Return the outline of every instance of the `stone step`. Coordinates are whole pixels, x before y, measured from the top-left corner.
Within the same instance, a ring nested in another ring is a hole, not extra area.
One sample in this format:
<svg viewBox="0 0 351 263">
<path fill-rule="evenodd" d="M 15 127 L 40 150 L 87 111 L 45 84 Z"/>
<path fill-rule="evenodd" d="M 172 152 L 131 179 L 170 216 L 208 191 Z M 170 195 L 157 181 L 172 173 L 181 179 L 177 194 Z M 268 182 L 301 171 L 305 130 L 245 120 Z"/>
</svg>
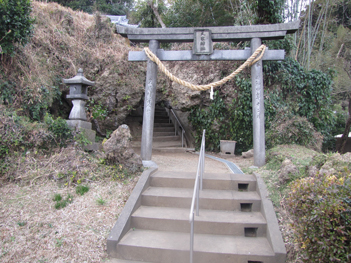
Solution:
<svg viewBox="0 0 351 263">
<path fill-rule="evenodd" d="M 155 112 L 154 118 L 155 120 L 158 119 L 164 119 L 168 121 L 170 120 L 166 112 L 165 114 L 160 112 Z"/>
<path fill-rule="evenodd" d="M 155 136 L 154 134 L 153 138 L 153 142 L 161 142 L 176 141 L 180 141 L 181 139 L 181 137 L 177 135 L 175 136 L 174 134 L 170 136 Z M 132 140 L 136 141 L 141 141 L 142 137 L 137 137 Z"/>
<path fill-rule="evenodd" d="M 181 139 L 181 137 L 180 136 L 176 136 L 172 135 L 174 136 L 159 136 L 155 137 L 154 135 L 153 140 L 153 142 L 163 142 L 176 141 L 180 141 Z"/>
<path fill-rule="evenodd" d="M 174 128 L 173 130 L 169 132 L 170 131 L 164 132 L 155 132 L 154 130 L 153 137 L 164 136 L 173 136 L 175 135 Z"/>
<path fill-rule="evenodd" d="M 155 116 L 154 123 L 170 123 L 168 118 L 158 117 L 156 118 Z"/>
<path fill-rule="evenodd" d="M 154 125 L 154 127 L 172 127 L 174 130 L 174 125 L 171 123 L 166 122 L 168 123 L 165 122 L 165 123 L 160 122 L 155 122 Z"/>
<path fill-rule="evenodd" d="M 154 127 L 154 133 L 159 132 L 173 132 L 173 134 L 175 130 L 173 126 L 171 127 Z"/>
<path fill-rule="evenodd" d="M 152 148 L 155 149 L 161 148 L 178 147 L 182 147 L 181 142 L 182 141 L 169 141 L 159 142 L 155 141 L 157 142 L 153 142 Z M 132 141 L 131 143 L 133 148 L 141 147 L 141 141 Z"/>
<path fill-rule="evenodd" d="M 194 151 L 194 149 L 192 148 L 181 147 L 181 145 L 174 147 L 173 147 L 153 148 L 153 152 L 162 153 L 184 153 L 190 151 Z"/>
<path fill-rule="evenodd" d="M 118 257 L 123 259 L 145 261 L 163 263 L 188 263 L 190 256 L 189 248 L 190 246 L 190 237 L 189 233 L 172 232 L 148 230 L 131 229 L 117 246 Z M 276 261 L 270 245 L 266 238 L 260 237 L 253 238 L 221 235 L 194 234 L 194 262 L 209 263 L 217 262 L 224 263 L 243 263 L 254 262 L 275 263 Z"/>
<path fill-rule="evenodd" d="M 155 107 L 155 112 L 162 112 L 167 113 L 166 109 L 163 107 Z"/>
<path fill-rule="evenodd" d="M 179 136 L 174 136 L 174 132 L 171 136 L 155 136 L 155 133 L 153 137 L 153 142 L 161 142 L 176 141 L 180 141 L 181 139 L 181 137 Z M 133 140 L 137 141 L 141 141 L 142 137 L 137 137 L 134 139 Z"/>
<path fill-rule="evenodd" d="M 163 111 L 155 110 L 155 118 L 156 116 L 159 117 L 165 117 L 169 118 L 168 113 L 165 111 Z"/>
<path fill-rule="evenodd" d="M 200 192 L 200 209 L 224 210 L 235 211 L 256 212 L 260 211 L 261 201 L 260 196 L 255 192 L 244 192 L 228 190 L 219 190 L 205 189 Z M 157 187 L 149 187 L 142 193 L 141 204 L 147 206 L 173 207 L 184 208 L 190 208 L 193 193 L 193 189 L 189 188 L 179 188 Z"/>
<path fill-rule="evenodd" d="M 203 189 L 233 190 L 240 191 L 256 191 L 256 180 L 253 175 L 241 174 L 226 174 L 204 173 L 203 178 Z M 192 188 L 193 190 L 195 179 L 196 173 L 182 172 L 164 171 L 166 172 L 158 172 L 152 175 L 151 186 L 160 187 L 187 188 Z M 196 167 L 198 163 L 194 163 L 194 167 Z"/>
<path fill-rule="evenodd" d="M 201 209 L 199 212 L 199 216 L 195 216 L 195 225 L 194 229 L 195 233 L 200 234 L 226 235 L 241 236 L 256 236 L 261 237 L 266 236 L 266 221 L 260 212 L 256 212 L 248 213 L 236 211 L 226 211 Z M 190 209 L 186 208 L 158 207 L 142 206 L 132 215 L 131 226 L 138 229 L 158 230 L 161 231 L 182 232 L 189 233 L 190 229 L 189 217 Z"/>
</svg>

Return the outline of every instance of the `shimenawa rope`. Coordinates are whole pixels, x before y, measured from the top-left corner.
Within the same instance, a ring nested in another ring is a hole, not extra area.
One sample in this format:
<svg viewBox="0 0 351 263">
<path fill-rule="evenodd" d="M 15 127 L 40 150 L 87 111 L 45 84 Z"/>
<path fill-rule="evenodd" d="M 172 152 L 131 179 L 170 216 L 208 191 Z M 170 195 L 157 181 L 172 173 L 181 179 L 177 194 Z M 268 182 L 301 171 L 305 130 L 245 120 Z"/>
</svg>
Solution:
<svg viewBox="0 0 351 263">
<path fill-rule="evenodd" d="M 150 59 L 151 60 L 157 64 L 161 71 L 173 81 L 174 81 L 180 84 L 193 90 L 202 91 L 210 89 L 212 87 L 216 87 L 222 85 L 227 82 L 233 78 L 242 71 L 245 67 L 250 66 L 251 66 L 261 59 L 263 57 L 266 47 L 265 45 L 261 45 L 242 65 L 228 76 L 219 81 L 215 82 L 205 85 L 195 85 L 188 82 L 180 79 L 176 77 L 171 73 L 168 70 L 164 65 L 152 51 L 147 47 L 143 48 L 146 54 Z"/>
</svg>

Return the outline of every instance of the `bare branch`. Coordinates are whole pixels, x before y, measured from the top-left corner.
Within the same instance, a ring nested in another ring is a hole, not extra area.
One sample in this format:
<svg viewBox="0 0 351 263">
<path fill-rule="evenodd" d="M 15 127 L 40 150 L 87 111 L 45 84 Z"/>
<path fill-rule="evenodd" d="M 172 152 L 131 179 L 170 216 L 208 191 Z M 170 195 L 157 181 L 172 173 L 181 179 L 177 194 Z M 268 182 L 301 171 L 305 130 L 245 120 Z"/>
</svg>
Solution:
<svg viewBox="0 0 351 263">
<path fill-rule="evenodd" d="M 340 48 L 337 54 L 337 57 L 338 59 L 341 52 L 344 45 L 344 43 L 343 43 Z"/>
</svg>

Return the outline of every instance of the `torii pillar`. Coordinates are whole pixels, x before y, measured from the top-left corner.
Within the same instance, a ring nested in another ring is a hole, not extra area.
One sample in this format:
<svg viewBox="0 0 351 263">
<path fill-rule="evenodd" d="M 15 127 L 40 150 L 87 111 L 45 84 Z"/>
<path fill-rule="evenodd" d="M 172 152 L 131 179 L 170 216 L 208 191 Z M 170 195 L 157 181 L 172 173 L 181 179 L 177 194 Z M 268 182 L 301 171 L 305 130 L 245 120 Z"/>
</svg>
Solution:
<svg viewBox="0 0 351 263">
<path fill-rule="evenodd" d="M 265 164 L 265 138 L 264 105 L 264 100 L 263 77 L 262 60 L 258 60 L 255 64 L 251 66 L 252 97 L 252 106 L 253 116 L 252 114 L 253 122 L 253 135 L 254 157 L 254 165 L 260 167 Z M 261 38 L 253 38 L 251 41 L 251 51 L 254 52 L 257 48 L 261 46 Z"/>
<path fill-rule="evenodd" d="M 117 26 L 117 32 L 131 41 L 136 42 L 149 42 L 149 49 L 162 61 L 201 61 L 224 60 L 245 60 L 249 58 L 261 44 L 261 40 L 278 39 L 282 39 L 288 34 L 295 33 L 299 27 L 300 20 L 291 23 L 263 25 L 222 27 L 192 28 L 130 28 Z M 264 100 L 263 79 L 262 60 L 284 60 L 285 50 L 266 50 L 262 59 L 254 64 L 251 69 L 252 91 L 253 129 L 254 159 L 254 165 L 259 167 L 265 165 L 265 140 L 264 117 Z M 154 117 L 157 75 L 157 65 L 149 59 L 143 51 L 129 51 L 129 61 L 147 61 L 147 72 L 145 88 L 145 96 L 143 122 L 141 152 L 142 161 L 151 161 Z M 212 50 L 212 40 L 219 42 L 242 41 L 251 41 L 251 48 L 243 50 Z M 189 50 L 177 51 L 165 51 L 158 48 L 159 42 L 169 43 L 170 42 L 194 42 L 194 46 L 193 51 Z M 200 51 L 196 48 L 200 45 Z"/>
<path fill-rule="evenodd" d="M 147 64 L 147 68 L 145 89 L 144 110 L 143 116 L 141 148 L 141 157 L 143 161 L 150 161 L 152 156 L 152 149 L 153 135 L 154 121 L 155 103 L 156 93 L 157 71 L 157 65 L 152 61 L 148 58 Z M 156 40 L 149 40 L 149 49 L 154 53 L 156 53 L 159 47 L 159 42 Z"/>
</svg>

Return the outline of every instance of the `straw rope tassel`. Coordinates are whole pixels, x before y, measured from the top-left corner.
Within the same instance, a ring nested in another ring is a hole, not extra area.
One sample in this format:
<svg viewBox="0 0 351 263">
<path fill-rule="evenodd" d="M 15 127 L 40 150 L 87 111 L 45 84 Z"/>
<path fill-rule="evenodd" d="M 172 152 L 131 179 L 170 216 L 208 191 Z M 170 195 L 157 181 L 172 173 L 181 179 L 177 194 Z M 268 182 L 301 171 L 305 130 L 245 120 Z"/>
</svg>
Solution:
<svg viewBox="0 0 351 263">
<path fill-rule="evenodd" d="M 193 90 L 202 91 L 210 89 L 212 87 L 216 87 L 222 85 L 232 79 L 238 74 L 245 68 L 248 66 L 251 66 L 261 59 L 263 57 L 266 47 L 265 45 L 261 45 L 242 65 L 228 76 L 219 81 L 215 82 L 205 85 L 195 85 L 188 82 L 180 79 L 176 77 L 171 73 L 168 70 L 164 65 L 152 51 L 147 47 L 143 48 L 146 54 L 150 59 L 151 60 L 157 64 L 161 71 L 173 81 L 177 82 L 179 84 L 189 88 Z"/>
</svg>

